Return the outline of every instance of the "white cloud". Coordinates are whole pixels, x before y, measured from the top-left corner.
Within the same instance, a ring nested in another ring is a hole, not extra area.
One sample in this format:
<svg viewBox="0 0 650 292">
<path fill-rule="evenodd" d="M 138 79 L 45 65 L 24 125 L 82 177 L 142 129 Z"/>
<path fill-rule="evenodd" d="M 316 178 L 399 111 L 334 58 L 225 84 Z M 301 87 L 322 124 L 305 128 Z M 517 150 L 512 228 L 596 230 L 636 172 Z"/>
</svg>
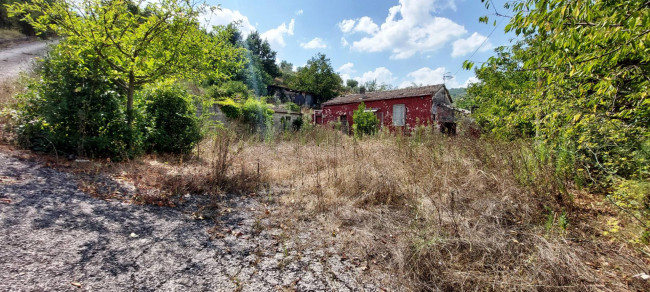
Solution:
<svg viewBox="0 0 650 292">
<path fill-rule="evenodd" d="M 453 39 L 457 38 L 466 33 L 464 27 L 447 18 L 433 16 L 434 13 L 446 8 L 454 8 L 453 1 L 435 0 L 400 0 L 400 4 L 390 8 L 384 23 L 379 27 L 368 17 L 363 17 L 358 20 L 344 20 L 338 24 L 342 32 L 347 33 L 352 31 L 368 33 L 370 35 L 352 43 L 351 49 L 362 52 L 371 52 L 392 51 L 391 59 L 406 59 L 417 53 L 435 51 Z"/>
<path fill-rule="evenodd" d="M 344 38 L 346 37 L 341 37 L 341 45 L 344 47 L 348 47 L 349 45 L 348 41 Z"/>
<path fill-rule="evenodd" d="M 300 10 L 298 10 L 294 13 L 299 16 L 303 14 L 304 12 L 301 8 Z"/>
<path fill-rule="evenodd" d="M 308 49 L 313 49 L 326 48 L 327 46 L 321 38 L 319 38 L 317 37 L 306 43 L 302 43 L 299 45 L 303 48 Z"/>
<path fill-rule="evenodd" d="M 478 82 L 479 80 L 474 76 L 469 77 L 465 82 L 461 84 L 457 79 L 456 76 L 452 76 L 446 80 L 443 79 L 446 73 L 449 73 L 445 67 L 439 67 L 435 69 L 432 69 L 428 67 L 424 67 L 412 72 L 407 75 L 407 79 L 401 83 L 399 87 L 402 88 L 408 87 L 414 85 L 425 85 L 445 84 L 447 88 L 457 88 L 461 87 L 466 88 L 469 84 Z"/>
<path fill-rule="evenodd" d="M 361 83 L 369 81 L 377 80 L 375 81 L 379 84 L 387 83 L 385 84 L 392 84 L 396 80 L 391 71 L 384 67 L 380 67 L 372 71 L 365 72 L 361 77 L 353 78 Z"/>
<path fill-rule="evenodd" d="M 477 77 L 473 76 L 471 77 L 468 78 L 468 79 L 461 87 L 465 88 L 469 86 L 470 84 L 477 83 L 480 81 Z"/>
<path fill-rule="evenodd" d="M 261 34 L 261 38 L 267 40 L 272 47 L 285 47 L 286 45 L 284 38 L 285 34 L 290 36 L 294 34 L 294 30 L 295 20 L 292 18 L 288 26 L 284 23 L 277 27 L 269 30 Z"/>
<path fill-rule="evenodd" d="M 207 12 L 200 16 L 200 20 L 202 21 L 203 25 L 210 29 L 214 26 L 223 25 L 227 25 L 234 22 L 239 22 L 239 28 L 243 35 L 246 36 L 257 29 L 250 23 L 249 19 L 238 11 L 225 8 L 215 9 L 211 12 Z"/>
<path fill-rule="evenodd" d="M 345 74 L 351 74 L 356 72 L 357 71 L 353 69 L 354 65 L 353 63 L 349 62 L 336 69 L 338 70 L 336 71 Z"/>
<path fill-rule="evenodd" d="M 465 39 L 459 39 L 454 42 L 453 45 L 452 57 L 463 56 L 470 53 L 474 51 L 485 42 L 485 45 L 479 49 L 480 52 L 484 52 L 492 48 L 492 44 L 488 41 L 486 41 L 488 38 L 476 32 L 469 37 Z"/>
<path fill-rule="evenodd" d="M 370 17 L 365 16 L 360 18 L 357 24 L 354 28 L 355 33 L 356 32 L 364 32 L 368 34 L 372 34 L 376 33 L 379 29 L 379 27 L 374 23 Z"/>
<path fill-rule="evenodd" d="M 446 69 L 443 67 L 439 67 L 435 69 L 431 69 L 427 67 L 424 67 L 412 72 L 407 74 L 408 79 L 400 84 L 400 88 L 411 86 L 415 83 L 417 85 L 430 85 L 439 84 L 443 83 L 443 77 Z"/>
<path fill-rule="evenodd" d="M 348 81 L 346 80 L 352 79 L 351 74 L 356 72 L 357 71 L 353 69 L 354 65 L 353 63 L 349 62 L 336 69 L 339 74 L 340 72 L 340 76 L 343 81 Z"/>
<path fill-rule="evenodd" d="M 374 23 L 374 22 L 371 18 L 367 16 L 363 16 L 363 17 L 355 19 L 349 19 L 341 21 L 338 25 L 340 29 L 343 33 L 356 32 L 362 32 L 368 34 L 375 34 L 379 29 L 378 25 Z"/>
<path fill-rule="evenodd" d="M 354 27 L 356 22 L 355 20 L 349 19 L 350 20 L 345 20 L 341 21 L 338 25 L 342 32 L 346 33 L 351 31 Z"/>
</svg>

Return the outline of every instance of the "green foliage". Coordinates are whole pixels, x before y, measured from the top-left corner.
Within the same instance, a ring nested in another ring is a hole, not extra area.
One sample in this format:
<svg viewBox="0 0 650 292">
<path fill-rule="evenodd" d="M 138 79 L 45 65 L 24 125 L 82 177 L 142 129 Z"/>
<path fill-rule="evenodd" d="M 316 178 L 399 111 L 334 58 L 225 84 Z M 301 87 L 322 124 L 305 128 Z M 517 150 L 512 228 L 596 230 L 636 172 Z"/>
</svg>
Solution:
<svg viewBox="0 0 650 292">
<path fill-rule="evenodd" d="M 185 90 L 177 86 L 166 86 L 162 86 L 145 90 L 139 94 L 139 99 L 144 101 L 144 111 L 150 127 L 146 136 L 146 146 L 147 150 L 167 153 L 189 153 L 193 148 L 202 138 L 196 112 L 193 106 L 190 94 Z"/>
<path fill-rule="evenodd" d="M 281 75 L 279 67 L 276 64 L 276 52 L 271 49 L 270 45 L 267 40 L 262 40 L 258 32 L 256 31 L 249 34 L 246 39 L 245 44 L 246 49 L 249 51 L 255 60 L 260 63 L 262 70 L 271 77 L 273 78 L 277 77 Z"/>
<path fill-rule="evenodd" d="M 476 69 L 476 75 L 482 81 L 467 88 L 469 96 L 479 107 L 475 115 L 478 123 L 485 129 L 502 138 L 511 139 L 532 137 L 544 155 L 555 163 L 558 174 L 602 193 L 613 192 L 612 201 L 639 218 L 646 216 L 638 212 L 638 195 L 627 185 L 616 184 L 620 181 L 640 182 L 650 180 L 650 78 L 650 29 L 650 6 L 642 0 L 618 1 L 527 0 L 505 4 L 513 13 L 505 32 L 515 32 L 521 40 L 510 48 L 497 48 L 497 56 L 493 57 Z M 471 68 L 473 63 L 465 61 L 464 68 Z M 638 219 L 646 226 L 645 219 Z"/>
<path fill-rule="evenodd" d="M 0 29 L 14 29 L 25 35 L 33 36 L 36 33 L 32 25 L 26 22 L 21 20 L 24 16 L 22 14 L 18 15 L 12 15 L 10 18 L 7 8 L 7 6 L 15 3 L 24 1 L 29 3 L 29 0 L 0 0 Z M 37 17 L 43 13 L 40 12 L 31 12 L 33 17 Z"/>
<path fill-rule="evenodd" d="M 358 109 L 354 111 L 353 116 L 353 127 L 355 136 L 359 137 L 365 135 L 374 135 L 378 129 L 379 121 L 375 114 L 371 112 L 366 112 L 365 103 L 361 102 L 358 107 Z"/>
<path fill-rule="evenodd" d="M 638 224 L 642 228 L 638 240 L 646 244 L 650 243 L 650 182 L 646 181 L 622 180 L 617 181 L 613 193 L 608 198 L 614 202 L 614 204 L 626 211 Z"/>
<path fill-rule="evenodd" d="M 20 123 L 18 130 L 19 140 L 23 146 L 39 151 L 54 151 L 58 153 L 71 153 L 84 156 L 121 158 L 130 155 L 126 148 L 129 131 L 126 122 L 125 108 L 122 103 L 124 96 L 120 94 L 120 89 L 103 76 L 102 61 L 86 56 L 93 62 L 83 68 L 73 59 L 69 58 L 66 51 L 60 47 L 55 47 L 39 66 L 40 81 L 33 81 L 25 95 L 21 96 Z"/>
<path fill-rule="evenodd" d="M 646 23 L 650 17 L 650 8 L 642 1 L 626 1 L 622 3 L 603 1 L 570 1 L 566 0 L 540 1 L 529 0 L 511 6 L 515 15 L 507 26 L 507 31 L 513 31 L 524 39 L 510 49 L 498 48 L 496 56 L 475 71 L 482 82 L 469 87 L 470 94 L 480 106 L 477 121 L 486 129 L 506 138 L 533 137 L 550 148 L 554 157 L 569 157 L 577 166 L 566 166 L 578 169 L 579 176 L 585 178 L 591 186 L 608 188 L 615 177 L 635 179 L 648 178 L 650 174 L 650 153 L 647 146 L 650 139 L 650 103 L 648 96 L 650 89 L 650 80 L 646 78 L 650 73 L 650 49 L 645 44 L 650 41 Z"/>
<path fill-rule="evenodd" d="M 301 111 L 301 107 L 298 105 L 292 102 L 288 102 L 284 104 L 290 111 L 299 112 Z"/>
<path fill-rule="evenodd" d="M 214 100 L 223 100 L 228 98 L 235 99 L 246 99 L 252 96 L 252 92 L 249 89 L 246 84 L 240 81 L 234 81 L 230 80 L 232 81 L 227 81 L 218 86 L 214 85 L 214 86 L 209 87 L 207 94 L 210 97 Z"/>
<path fill-rule="evenodd" d="M 253 98 L 248 98 L 243 104 L 241 108 L 242 110 L 242 120 L 245 124 L 249 125 L 251 130 L 264 130 L 272 124 L 274 111 L 270 108 L 268 104 L 262 100 Z"/>
<path fill-rule="evenodd" d="M 366 92 L 370 92 L 385 91 L 396 89 L 393 85 L 385 83 L 381 83 L 381 84 L 377 83 L 376 79 L 372 79 L 374 80 L 366 81 L 361 87 L 365 89 Z M 420 85 L 414 84 L 413 87 L 418 87 L 422 85 Z"/>
<path fill-rule="evenodd" d="M 331 65 L 330 60 L 323 54 L 319 53 L 310 59 L 304 67 L 299 68 L 294 82 L 290 86 L 299 90 L 309 92 L 314 94 L 319 98 L 317 102 L 321 103 L 336 97 L 341 89 L 342 81 L 339 75 L 334 70 Z"/>
<path fill-rule="evenodd" d="M 241 118 L 242 114 L 242 104 L 239 103 L 230 98 L 225 99 L 216 103 L 220 106 L 221 110 L 228 119 L 235 120 Z"/>
<path fill-rule="evenodd" d="M 66 41 L 61 44 L 77 64 L 86 67 L 91 66 L 93 60 L 99 60 L 108 66 L 101 67 L 101 77 L 112 81 L 126 94 L 126 106 L 128 125 L 132 124 L 134 117 L 133 104 L 135 91 L 145 85 L 164 80 L 180 78 L 196 79 L 200 77 L 211 76 L 215 79 L 223 79 L 232 67 L 236 67 L 242 51 L 235 48 L 228 42 L 227 34 L 208 34 L 200 26 L 199 15 L 206 12 L 206 6 L 197 6 L 183 0 L 163 0 L 148 4 L 143 10 L 131 2 L 94 0 L 32 0 L 28 2 L 18 3 L 8 6 L 9 16 L 23 15 L 23 19 L 41 33 L 51 30 Z M 36 18 L 33 13 L 43 13 Z M 79 70 L 79 74 L 84 74 L 85 70 Z"/>
</svg>

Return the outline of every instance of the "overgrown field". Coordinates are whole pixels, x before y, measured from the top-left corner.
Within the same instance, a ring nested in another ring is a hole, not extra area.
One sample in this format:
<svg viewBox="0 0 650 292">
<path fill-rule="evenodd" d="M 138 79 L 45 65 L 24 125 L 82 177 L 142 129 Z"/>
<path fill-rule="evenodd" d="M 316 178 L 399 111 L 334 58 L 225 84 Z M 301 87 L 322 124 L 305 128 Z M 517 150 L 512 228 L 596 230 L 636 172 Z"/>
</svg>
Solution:
<svg viewBox="0 0 650 292">
<path fill-rule="evenodd" d="M 399 273 L 406 287 L 416 290 L 637 290 L 648 290 L 648 283 L 631 276 L 648 271 L 648 247 L 629 243 L 636 235 L 635 222 L 621 214 L 600 197 L 574 189 L 572 184 L 556 175 L 550 159 L 540 156 L 533 146 L 523 142 L 503 142 L 459 136 L 449 137 L 424 131 L 408 136 L 382 134 L 376 137 L 356 140 L 327 129 L 315 128 L 271 143 L 254 143 L 242 149 L 242 165 L 259 165 L 270 184 L 285 191 L 280 201 L 286 211 L 282 216 L 292 217 L 298 226 L 324 229 L 323 237 L 335 236 L 352 252 L 371 262 Z M 613 222 L 626 227 L 612 233 Z"/>
<path fill-rule="evenodd" d="M 187 193 L 204 194 L 215 198 L 215 203 L 204 210 L 207 215 L 210 208 L 219 208 L 218 194 L 258 192 L 275 204 L 269 215 L 291 228 L 320 230 L 321 238 L 313 238 L 313 244 L 326 244 L 333 241 L 342 248 L 347 256 L 367 264 L 372 269 L 380 269 L 396 274 L 399 284 L 409 290 L 505 290 L 642 291 L 650 288 L 638 275 L 649 272 L 649 246 L 636 242 L 640 229 L 632 219 L 601 196 L 575 189 L 572 183 L 557 176 L 550 159 L 541 156 L 526 142 L 500 142 L 485 138 L 449 137 L 425 130 L 406 136 L 384 133 L 359 140 L 326 128 L 310 127 L 299 132 L 277 134 L 272 138 L 246 134 L 233 129 L 220 128 L 197 147 L 192 157 L 168 156 L 149 156 L 132 161 L 113 163 L 103 161 L 85 166 L 69 166 L 75 171 L 87 174 L 107 174 L 114 178 L 133 182 L 137 189 L 132 196 L 125 198 L 133 202 L 173 206 Z M 119 190 L 108 190 L 88 176 L 79 183 L 87 191 L 104 198 L 121 197 Z"/>
</svg>

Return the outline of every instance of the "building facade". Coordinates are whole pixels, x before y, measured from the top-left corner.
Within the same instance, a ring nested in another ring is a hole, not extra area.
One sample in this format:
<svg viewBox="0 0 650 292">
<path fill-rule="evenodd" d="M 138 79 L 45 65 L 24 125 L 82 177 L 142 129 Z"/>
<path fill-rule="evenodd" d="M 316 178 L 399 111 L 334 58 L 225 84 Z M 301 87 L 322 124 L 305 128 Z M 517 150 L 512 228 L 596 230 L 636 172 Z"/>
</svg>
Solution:
<svg viewBox="0 0 650 292">
<path fill-rule="evenodd" d="M 448 133 L 455 133 L 455 119 L 451 96 L 444 85 L 437 85 L 378 92 L 372 92 L 340 96 L 322 104 L 322 110 L 314 112 L 313 123 L 326 125 L 340 122 L 342 131 L 350 133 L 353 122 L 353 113 L 362 101 L 365 105 L 366 110 L 374 113 L 380 121 L 380 128 L 386 127 L 391 131 L 401 130 L 408 131 L 419 125 L 434 127 Z"/>
</svg>

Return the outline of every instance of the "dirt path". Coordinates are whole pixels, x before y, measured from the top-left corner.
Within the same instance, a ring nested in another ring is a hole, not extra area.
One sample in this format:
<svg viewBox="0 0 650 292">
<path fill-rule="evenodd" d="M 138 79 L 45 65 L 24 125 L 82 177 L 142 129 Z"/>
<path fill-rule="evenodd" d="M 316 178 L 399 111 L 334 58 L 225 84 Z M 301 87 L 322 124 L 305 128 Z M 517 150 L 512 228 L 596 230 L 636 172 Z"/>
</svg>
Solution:
<svg viewBox="0 0 650 292">
<path fill-rule="evenodd" d="M 363 282 L 364 269 L 340 258 L 334 248 L 299 248 L 289 239 L 299 232 L 284 230 L 259 217 L 263 208 L 255 197 L 239 197 L 230 199 L 215 220 L 194 220 L 192 214 L 197 205 L 190 203 L 174 208 L 133 205 L 96 199 L 78 190 L 73 176 L 29 161 L 25 161 L 0 152 L 0 220 L 0 291 L 31 291 L 35 290 L 56 291 L 81 288 L 90 291 L 235 291 L 276 291 L 285 289 L 303 291 L 369 291 L 378 290 L 374 284 Z M 207 230 L 215 226 L 216 221 L 220 235 L 211 240 Z M 309 242 L 308 232 L 296 237 L 303 242 Z"/>
<path fill-rule="evenodd" d="M 27 69 L 34 58 L 40 56 L 44 55 L 47 50 L 48 43 L 43 41 L 35 41 L 31 42 L 25 42 L 6 48 L 0 48 L 0 82 L 17 77 L 19 73 Z"/>
</svg>

